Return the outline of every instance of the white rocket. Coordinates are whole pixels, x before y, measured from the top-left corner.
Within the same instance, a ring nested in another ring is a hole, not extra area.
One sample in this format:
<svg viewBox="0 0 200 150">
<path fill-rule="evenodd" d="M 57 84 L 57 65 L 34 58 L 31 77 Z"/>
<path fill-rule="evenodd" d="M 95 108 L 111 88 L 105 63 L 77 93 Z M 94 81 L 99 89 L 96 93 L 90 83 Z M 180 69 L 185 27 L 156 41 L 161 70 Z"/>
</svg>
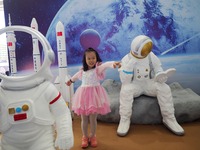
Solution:
<svg viewBox="0 0 200 150">
<path fill-rule="evenodd" d="M 7 37 L 6 35 L 7 39 L 7 45 L 9 52 L 10 67 L 11 71 L 10 69 L 11 76 L 13 76 L 17 74 L 17 70 L 16 59 L 16 51 L 15 53 L 16 47 L 16 40 L 14 31 L 10 31 L 6 33 Z M 9 26 L 11 26 L 11 18 L 9 13 Z"/>
<path fill-rule="evenodd" d="M 40 69 L 41 65 L 40 54 L 39 46 L 37 37 L 33 35 L 32 36 L 33 50 L 33 57 L 34 71 L 36 72 Z M 38 26 L 37 22 L 35 18 L 33 18 L 31 22 L 31 28 L 36 29 L 34 30 L 38 30 Z"/>
<path fill-rule="evenodd" d="M 57 88 L 61 93 L 66 102 L 68 102 L 70 105 L 71 99 L 74 93 L 74 89 L 73 84 L 71 86 L 67 86 L 66 83 L 70 78 L 70 75 L 68 74 L 67 65 L 66 45 L 65 40 L 65 36 L 64 25 L 59 21 L 56 26 L 56 34 L 57 46 L 58 64 L 59 70 L 59 74 L 56 79 L 54 83 Z"/>
</svg>

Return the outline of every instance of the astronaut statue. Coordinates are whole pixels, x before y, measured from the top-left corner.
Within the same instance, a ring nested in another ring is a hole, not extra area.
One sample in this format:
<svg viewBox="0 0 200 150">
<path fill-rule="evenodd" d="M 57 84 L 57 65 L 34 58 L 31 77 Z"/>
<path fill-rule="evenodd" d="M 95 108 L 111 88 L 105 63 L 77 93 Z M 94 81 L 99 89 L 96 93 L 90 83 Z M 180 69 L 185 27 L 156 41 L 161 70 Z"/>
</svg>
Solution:
<svg viewBox="0 0 200 150">
<path fill-rule="evenodd" d="M 61 150 L 69 150 L 73 146 L 74 140 L 72 128 L 72 121 L 70 112 L 63 98 L 54 85 L 50 82 L 52 75 L 51 76 L 50 66 L 54 58 L 54 54 L 48 42 L 44 36 L 39 32 L 29 27 L 21 26 L 10 26 L 0 30 L 0 35 L 4 32 L 15 31 L 26 32 L 35 35 L 38 39 L 42 45 L 44 53 L 44 60 L 42 65 L 39 71 L 29 75 L 23 76 L 10 76 L 0 75 L 2 81 L 0 85 L 0 131 L 2 136 L 1 139 L 1 149 L 4 150 L 55 150 L 57 146 Z M 55 136 L 55 128 L 57 133 Z"/>
<path fill-rule="evenodd" d="M 121 67 L 119 70 L 120 75 L 120 79 L 122 83 L 120 94 L 120 109 L 119 107 L 120 120 L 119 125 L 116 133 L 120 136 L 125 136 L 128 132 L 130 126 L 131 120 L 130 120 L 132 113 L 132 106 L 134 98 L 138 97 L 143 94 L 145 95 L 157 97 L 161 112 L 163 124 L 176 135 L 184 135 L 184 131 L 182 127 L 178 123 L 175 117 L 174 112 L 174 106 L 171 91 L 169 86 L 165 83 L 170 75 L 172 75 L 175 71 L 174 67 L 163 72 L 161 65 L 161 63 L 153 52 L 151 52 L 153 44 L 152 40 L 148 37 L 144 35 L 140 35 L 133 39 L 131 45 L 131 49 L 130 53 L 124 56 L 121 62 Z"/>
</svg>

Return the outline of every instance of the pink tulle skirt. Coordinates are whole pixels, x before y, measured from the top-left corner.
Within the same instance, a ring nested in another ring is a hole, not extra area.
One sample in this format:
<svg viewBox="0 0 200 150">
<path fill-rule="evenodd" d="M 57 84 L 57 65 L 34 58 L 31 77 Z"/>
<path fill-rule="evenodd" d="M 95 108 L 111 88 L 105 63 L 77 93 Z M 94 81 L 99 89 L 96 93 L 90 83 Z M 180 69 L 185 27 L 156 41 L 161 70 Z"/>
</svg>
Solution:
<svg viewBox="0 0 200 150">
<path fill-rule="evenodd" d="M 97 113 L 98 114 L 104 115 L 110 112 L 110 105 L 108 97 L 106 92 L 104 88 L 100 85 L 99 86 L 95 86 L 85 87 L 80 86 L 76 91 L 76 92 L 72 100 L 72 110 L 78 115 L 82 115 L 80 114 L 86 115 L 93 114 Z"/>
</svg>

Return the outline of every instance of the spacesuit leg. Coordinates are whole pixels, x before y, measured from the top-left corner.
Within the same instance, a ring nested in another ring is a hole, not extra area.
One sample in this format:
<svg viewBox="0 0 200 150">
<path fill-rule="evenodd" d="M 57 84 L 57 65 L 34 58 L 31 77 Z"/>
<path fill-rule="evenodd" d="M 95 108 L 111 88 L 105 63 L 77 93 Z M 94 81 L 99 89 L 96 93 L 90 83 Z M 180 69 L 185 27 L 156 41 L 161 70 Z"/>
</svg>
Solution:
<svg viewBox="0 0 200 150">
<path fill-rule="evenodd" d="M 120 119 L 119 125 L 117 130 L 117 134 L 120 136 L 124 136 L 128 133 L 131 121 L 132 111 L 132 106 L 134 99 L 134 94 L 136 90 L 134 89 L 138 89 L 140 88 L 136 88 L 136 85 L 132 83 L 128 83 L 130 84 L 122 84 L 121 90 L 120 93 L 120 105 L 119 109 Z"/>
<path fill-rule="evenodd" d="M 174 112 L 174 106 L 172 98 L 171 90 L 169 86 L 167 84 L 163 83 L 155 83 L 157 88 L 156 87 L 157 93 L 157 97 L 161 112 L 163 118 L 163 122 L 165 126 L 175 134 L 178 135 L 184 135 L 184 131 L 183 129 L 178 123 L 175 117 Z"/>
</svg>

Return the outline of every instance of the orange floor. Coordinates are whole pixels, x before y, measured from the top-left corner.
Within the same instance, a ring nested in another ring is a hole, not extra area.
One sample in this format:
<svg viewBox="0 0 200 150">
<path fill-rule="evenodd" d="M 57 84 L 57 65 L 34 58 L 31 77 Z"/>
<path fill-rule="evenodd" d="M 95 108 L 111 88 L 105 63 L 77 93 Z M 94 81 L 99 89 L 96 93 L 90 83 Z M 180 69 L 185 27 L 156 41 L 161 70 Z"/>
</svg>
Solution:
<svg viewBox="0 0 200 150">
<path fill-rule="evenodd" d="M 106 123 L 102 122 L 98 122 L 97 133 L 98 143 L 98 147 L 94 148 L 90 147 L 87 148 L 87 150 L 93 150 L 91 149 L 98 150 L 200 150 L 200 120 L 197 121 L 189 123 L 187 123 L 181 124 L 184 129 L 186 133 L 184 136 L 177 136 L 172 133 L 162 125 L 131 125 L 130 130 L 127 136 L 125 137 L 117 137 L 116 132 L 118 124 Z M 81 138 L 82 136 L 80 124 L 80 117 L 75 116 L 73 121 L 74 139 L 74 147 L 70 150 L 77 150 L 82 149 L 81 146 Z"/>
<path fill-rule="evenodd" d="M 116 135 L 116 132 L 118 124 L 99 122 L 98 123 L 97 131 L 98 147 L 95 148 L 89 147 L 85 150 L 200 150 L 200 120 L 198 120 L 193 122 L 181 124 L 184 129 L 186 134 L 183 136 L 177 136 L 173 134 L 167 129 L 162 125 L 131 125 L 130 130 L 127 136 L 125 137 L 120 137 Z M 81 138 L 82 136 L 80 124 L 81 123 L 80 118 L 80 117 L 75 116 L 73 120 L 74 142 L 74 147 L 70 150 L 81 150 Z"/>
</svg>

